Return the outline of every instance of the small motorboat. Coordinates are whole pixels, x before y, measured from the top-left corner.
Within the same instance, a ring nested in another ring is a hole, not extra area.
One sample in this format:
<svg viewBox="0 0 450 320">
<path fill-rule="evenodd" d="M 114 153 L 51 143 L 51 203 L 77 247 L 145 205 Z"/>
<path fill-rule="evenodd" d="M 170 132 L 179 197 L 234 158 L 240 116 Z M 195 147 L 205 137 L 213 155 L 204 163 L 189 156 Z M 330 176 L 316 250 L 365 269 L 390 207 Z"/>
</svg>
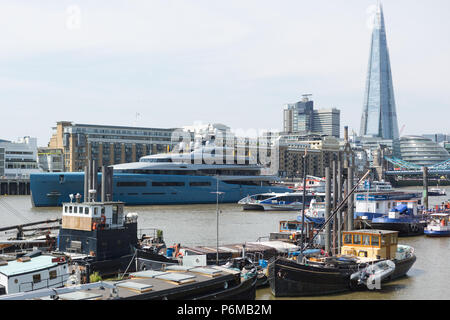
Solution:
<svg viewBox="0 0 450 320">
<path fill-rule="evenodd" d="M 366 268 L 351 275 L 350 279 L 353 284 L 357 286 L 365 285 L 369 290 L 381 289 L 381 283 L 390 277 L 394 273 L 396 266 L 394 262 L 390 260 L 386 260 L 371 264 L 366 267 Z"/>
<path fill-rule="evenodd" d="M 441 237 L 450 236 L 450 215 L 447 213 L 436 213 L 430 215 L 430 220 L 425 229 L 424 228 L 424 233 L 426 236 L 433 237 Z"/>
<path fill-rule="evenodd" d="M 446 196 L 446 191 L 445 189 L 433 188 L 428 191 L 428 196 Z"/>
</svg>

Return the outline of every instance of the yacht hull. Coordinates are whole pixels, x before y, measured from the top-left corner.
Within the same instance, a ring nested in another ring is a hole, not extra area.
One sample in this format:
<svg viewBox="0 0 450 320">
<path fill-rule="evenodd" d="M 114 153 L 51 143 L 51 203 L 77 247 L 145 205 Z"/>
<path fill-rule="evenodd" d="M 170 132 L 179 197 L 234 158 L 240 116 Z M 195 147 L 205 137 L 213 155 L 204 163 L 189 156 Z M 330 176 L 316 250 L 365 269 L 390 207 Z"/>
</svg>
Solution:
<svg viewBox="0 0 450 320">
<path fill-rule="evenodd" d="M 191 204 L 216 203 L 217 179 L 213 176 L 178 175 L 115 173 L 113 177 L 113 201 L 123 201 L 126 205 Z M 70 202 L 69 194 L 84 194 L 84 172 L 75 173 L 50 173 L 34 174 L 30 176 L 31 201 L 34 206 L 41 207 L 61 206 L 63 202 Z M 218 187 L 220 192 L 219 203 L 235 203 L 247 195 L 271 192 L 290 192 L 289 188 L 266 185 L 251 185 L 232 183 L 234 184 L 225 183 L 219 179 Z M 96 190 L 100 190 L 101 172 L 98 176 L 99 186 Z M 100 201 L 100 195 L 97 193 L 97 200 Z"/>
</svg>

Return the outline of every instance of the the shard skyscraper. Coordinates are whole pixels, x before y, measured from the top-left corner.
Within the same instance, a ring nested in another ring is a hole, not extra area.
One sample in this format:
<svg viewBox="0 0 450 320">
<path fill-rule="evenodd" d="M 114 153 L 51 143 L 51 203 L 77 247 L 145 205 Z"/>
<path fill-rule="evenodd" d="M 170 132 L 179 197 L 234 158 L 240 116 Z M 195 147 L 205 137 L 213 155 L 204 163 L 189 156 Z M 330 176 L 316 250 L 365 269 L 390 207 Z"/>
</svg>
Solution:
<svg viewBox="0 0 450 320">
<path fill-rule="evenodd" d="M 382 139 L 390 139 L 395 140 L 399 139 L 399 133 L 391 70 L 389 54 L 387 43 L 383 11 L 381 4 L 378 4 L 372 35 L 371 47 L 367 77 L 365 97 L 362 116 L 360 134 L 362 136 L 378 137 Z"/>
</svg>

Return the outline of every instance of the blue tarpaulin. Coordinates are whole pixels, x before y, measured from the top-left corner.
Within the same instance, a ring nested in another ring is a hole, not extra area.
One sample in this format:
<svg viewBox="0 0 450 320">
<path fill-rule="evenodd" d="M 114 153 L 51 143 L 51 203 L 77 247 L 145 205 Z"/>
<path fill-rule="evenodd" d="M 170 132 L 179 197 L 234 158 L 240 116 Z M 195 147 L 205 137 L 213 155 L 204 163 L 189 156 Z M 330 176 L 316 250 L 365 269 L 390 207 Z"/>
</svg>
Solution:
<svg viewBox="0 0 450 320">
<path fill-rule="evenodd" d="M 401 205 L 396 206 L 395 211 L 402 213 L 407 211 L 408 209 L 406 205 L 403 204 Z"/>
</svg>

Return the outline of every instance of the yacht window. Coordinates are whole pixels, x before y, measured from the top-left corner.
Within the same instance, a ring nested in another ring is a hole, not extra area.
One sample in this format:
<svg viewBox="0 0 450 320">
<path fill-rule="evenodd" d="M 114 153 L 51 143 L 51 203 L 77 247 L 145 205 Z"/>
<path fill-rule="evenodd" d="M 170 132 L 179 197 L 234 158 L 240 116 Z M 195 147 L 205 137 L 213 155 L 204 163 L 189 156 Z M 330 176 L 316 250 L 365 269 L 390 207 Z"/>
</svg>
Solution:
<svg viewBox="0 0 450 320">
<path fill-rule="evenodd" d="M 72 206 L 69 206 L 69 213 L 72 213 Z"/>
<path fill-rule="evenodd" d="M 353 244 L 361 244 L 361 235 L 356 234 L 354 235 L 353 236 Z"/>
<path fill-rule="evenodd" d="M 74 206 L 74 213 L 77 213 L 78 209 L 78 207 L 76 206 Z"/>
<path fill-rule="evenodd" d="M 192 187 L 193 186 L 211 186 L 211 182 L 203 182 L 199 181 L 201 182 L 190 182 L 190 186 Z"/>
<path fill-rule="evenodd" d="M 118 182 L 117 185 L 119 187 L 144 187 L 146 186 L 146 182 L 138 181 L 131 182 L 127 182 L 123 181 L 125 182 Z"/>
<path fill-rule="evenodd" d="M 89 208 L 87 207 L 84 208 L 85 214 L 89 214 Z"/>
<path fill-rule="evenodd" d="M 68 213 L 68 206 L 65 206 L 65 213 Z"/>
<path fill-rule="evenodd" d="M 101 209 L 101 214 L 105 214 L 105 209 L 103 206 Z"/>
<path fill-rule="evenodd" d="M 94 215 L 97 215 L 98 213 L 98 209 L 96 206 L 94 209 Z"/>
<path fill-rule="evenodd" d="M 183 186 L 186 184 L 183 182 L 152 182 L 152 186 L 162 187 L 169 186 Z"/>
</svg>

